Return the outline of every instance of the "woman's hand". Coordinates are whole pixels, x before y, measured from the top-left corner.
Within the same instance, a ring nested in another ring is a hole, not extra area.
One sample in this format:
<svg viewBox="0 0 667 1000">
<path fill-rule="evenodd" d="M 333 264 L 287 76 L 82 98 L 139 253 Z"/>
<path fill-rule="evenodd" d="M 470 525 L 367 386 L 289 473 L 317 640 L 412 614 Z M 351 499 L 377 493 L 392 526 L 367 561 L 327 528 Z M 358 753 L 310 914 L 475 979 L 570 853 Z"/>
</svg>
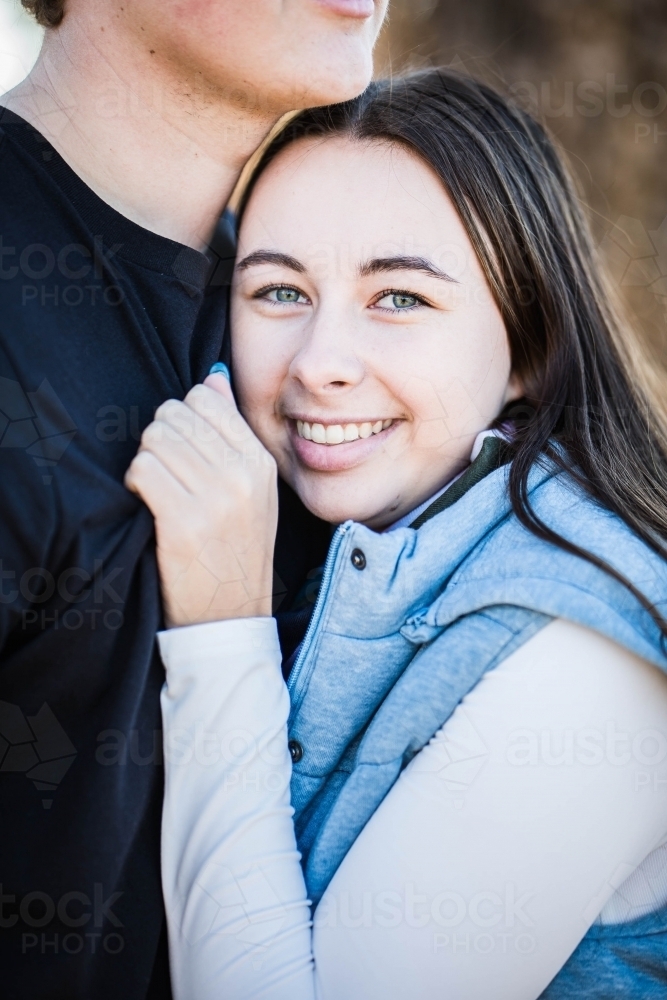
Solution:
<svg viewBox="0 0 667 1000">
<path fill-rule="evenodd" d="M 167 625 L 173 627 L 200 622 L 271 614 L 273 559 L 277 519 L 277 475 L 275 461 L 258 440 L 237 409 L 228 381 L 217 373 L 193 388 L 183 402 L 168 400 L 157 409 L 155 419 L 143 433 L 140 448 L 125 477 L 126 487 L 140 495 L 155 517 L 158 559 Z"/>
</svg>

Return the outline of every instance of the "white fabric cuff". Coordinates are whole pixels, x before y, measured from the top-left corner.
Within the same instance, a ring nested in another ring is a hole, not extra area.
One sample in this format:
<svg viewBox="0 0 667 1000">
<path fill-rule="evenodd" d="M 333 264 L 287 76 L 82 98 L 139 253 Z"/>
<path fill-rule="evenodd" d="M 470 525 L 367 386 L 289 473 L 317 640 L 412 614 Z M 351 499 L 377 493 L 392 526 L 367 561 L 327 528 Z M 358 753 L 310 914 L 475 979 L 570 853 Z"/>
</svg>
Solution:
<svg viewBox="0 0 667 1000">
<path fill-rule="evenodd" d="M 271 617 L 247 617 L 202 623 L 165 630 L 157 634 L 161 656 L 168 673 L 172 674 L 182 668 L 191 669 L 193 662 L 200 664 L 214 660 L 218 662 L 225 661 L 231 655 L 237 656 L 249 652 L 264 652 L 280 658 L 280 649 L 275 619 Z"/>
</svg>

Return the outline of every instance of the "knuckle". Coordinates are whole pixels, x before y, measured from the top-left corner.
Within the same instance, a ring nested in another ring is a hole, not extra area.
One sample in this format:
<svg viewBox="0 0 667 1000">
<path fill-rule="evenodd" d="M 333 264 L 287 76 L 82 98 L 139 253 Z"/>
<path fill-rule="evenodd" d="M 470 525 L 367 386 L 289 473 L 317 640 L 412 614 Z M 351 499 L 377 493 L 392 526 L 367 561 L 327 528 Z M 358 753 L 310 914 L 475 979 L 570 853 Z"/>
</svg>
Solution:
<svg viewBox="0 0 667 1000">
<path fill-rule="evenodd" d="M 162 426 L 159 420 L 155 420 L 144 429 L 141 438 L 141 443 L 142 447 L 146 448 L 162 440 L 163 432 Z M 145 454 L 143 452 L 139 452 L 138 459 L 141 454 Z"/>
<path fill-rule="evenodd" d="M 138 476 L 142 477 L 154 467 L 154 460 L 152 455 L 147 451 L 140 451 L 133 461 L 130 467 L 130 471 L 135 478 Z"/>
<path fill-rule="evenodd" d="M 212 391 L 201 383 L 198 383 L 192 387 L 185 398 L 186 402 L 191 403 L 189 402 L 207 401 Z"/>
<path fill-rule="evenodd" d="M 134 459 L 128 469 L 125 476 L 125 484 L 127 488 L 139 491 L 143 489 L 148 478 L 150 463 L 146 460 L 149 457 L 147 452 L 140 452 Z"/>
<path fill-rule="evenodd" d="M 175 407 L 177 408 L 182 405 L 178 399 L 171 398 L 164 401 L 155 411 L 155 419 L 160 419 L 166 417 Z"/>
</svg>

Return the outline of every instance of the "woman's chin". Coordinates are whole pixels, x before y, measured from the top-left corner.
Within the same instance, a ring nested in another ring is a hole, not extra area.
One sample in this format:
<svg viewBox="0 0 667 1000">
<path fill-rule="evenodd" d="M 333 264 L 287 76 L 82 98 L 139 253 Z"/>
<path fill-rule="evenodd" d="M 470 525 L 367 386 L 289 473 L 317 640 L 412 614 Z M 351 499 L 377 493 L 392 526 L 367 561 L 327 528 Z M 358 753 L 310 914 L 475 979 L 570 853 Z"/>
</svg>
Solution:
<svg viewBox="0 0 667 1000">
<path fill-rule="evenodd" d="M 346 488 L 339 484 L 326 484 L 310 481 L 310 475 L 284 476 L 297 494 L 306 508 L 317 517 L 333 525 L 337 525 L 349 520 L 375 527 L 376 520 L 391 522 L 391 517 L 383 517 L 387 509 L 378 505 L 377 489 L 373 491 L 374 496 L 355 495 L 355 491 L 348 482 Z"/>
<path fill-rule="evenodd" d="M 306 489 L 297 489 L 296 491 L 306 508 L 317 517 L 335 526 L 348 520 L 359 521 L 357 506 L 346 502 L 342 502 L 335 498 L 320 495 L 319 491 L 313 491 Z"/>
</svg>

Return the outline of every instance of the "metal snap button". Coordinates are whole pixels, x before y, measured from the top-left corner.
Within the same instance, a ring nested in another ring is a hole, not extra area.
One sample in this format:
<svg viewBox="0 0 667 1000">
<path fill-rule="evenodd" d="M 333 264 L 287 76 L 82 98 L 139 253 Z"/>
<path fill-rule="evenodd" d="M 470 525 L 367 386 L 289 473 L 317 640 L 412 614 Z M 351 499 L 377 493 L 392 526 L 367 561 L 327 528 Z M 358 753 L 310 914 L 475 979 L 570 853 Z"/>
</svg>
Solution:
<svg viewBox="0 0 667 1000">
<path fill-rule="evenodd" d="M 355 548 L 351 554 L 351 561 L 353 566 L 358 570 L 363 570 L 366 566 L 366 558 L 364 553 L 360 548 Z"/>
<path fill-rule="evenodd" d="M 293 763 L 297 763 L 303 758 L 303 749 L 300 743 L 296 740 L 288 740 L 288 747 L 290 754 Z"/>
</svg>

